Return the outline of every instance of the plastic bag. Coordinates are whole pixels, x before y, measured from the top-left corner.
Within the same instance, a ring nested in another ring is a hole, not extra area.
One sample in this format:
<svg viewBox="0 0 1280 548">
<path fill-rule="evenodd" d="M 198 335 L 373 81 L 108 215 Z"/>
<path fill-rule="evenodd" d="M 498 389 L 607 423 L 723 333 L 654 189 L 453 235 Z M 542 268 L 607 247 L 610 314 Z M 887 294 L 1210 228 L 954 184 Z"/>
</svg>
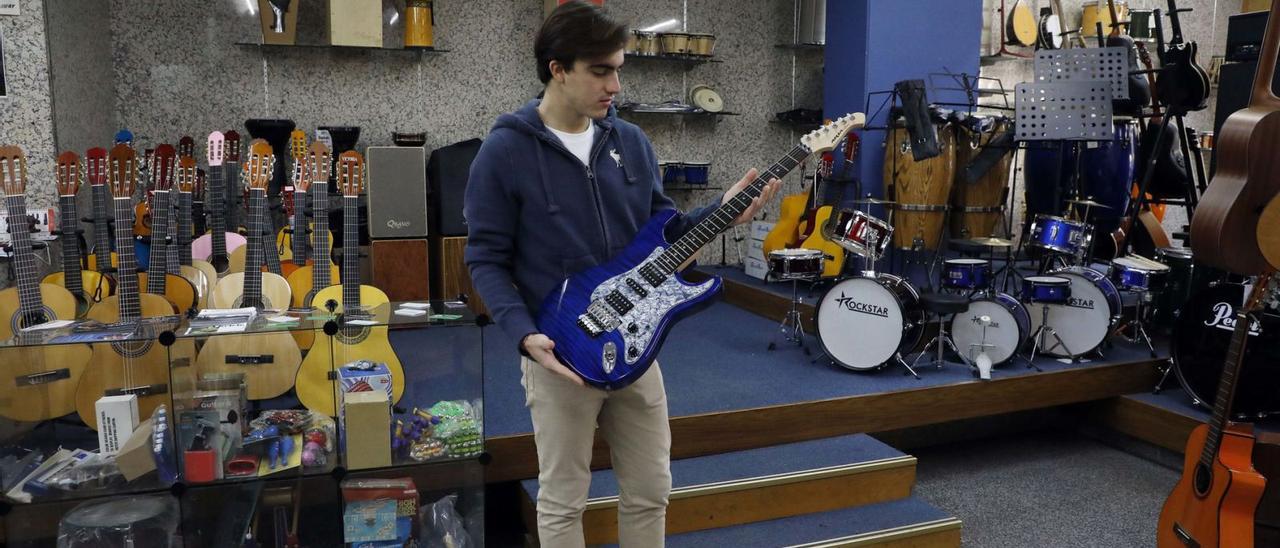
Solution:
<svg viewBox="0 0 1280 548">
<path fill-rule="evenodd" d="M 463 519 L 456 510 L 455 506 L 458 498 L 458 494 L 450 494 L 431 504 L 423 506 L 419 514 L 422 530 L 420 536 L 422 540 L 421 546 L 428 548 L 472 548 L 476 547 L 466 529 Z"/>
</svg>

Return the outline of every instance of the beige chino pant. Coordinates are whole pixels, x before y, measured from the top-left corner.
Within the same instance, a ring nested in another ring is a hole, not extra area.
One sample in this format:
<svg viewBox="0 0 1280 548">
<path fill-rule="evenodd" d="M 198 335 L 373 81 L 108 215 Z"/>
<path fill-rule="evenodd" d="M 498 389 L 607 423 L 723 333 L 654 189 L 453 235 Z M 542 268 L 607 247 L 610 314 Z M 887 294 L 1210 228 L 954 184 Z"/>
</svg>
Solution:
<svg viewBox="0 0 1280 548">
<path fill-rule="evenodd" d="M 594 434 L 598 426 L 611 451 L 612 464 L 620 489 L 618 516 L 620 545 L 625 548 L 663 547 L 665 532 L 665 515 L 671 487 L 670 462 L 671 439 L 666 396 L 661 372 L 656 362 L 637 381 L 625 388 L 611 392 L 576 385 L 524 357 L 521 362 L 522 382 L 526 392 L 526 405 L 531 412 L 539 463 L 539 489 L 537 501 L 537 525 L 540 545 L 549 548 L 584 547 L 582 520 L 591 478 L 590 464 Z"/>
</svg>

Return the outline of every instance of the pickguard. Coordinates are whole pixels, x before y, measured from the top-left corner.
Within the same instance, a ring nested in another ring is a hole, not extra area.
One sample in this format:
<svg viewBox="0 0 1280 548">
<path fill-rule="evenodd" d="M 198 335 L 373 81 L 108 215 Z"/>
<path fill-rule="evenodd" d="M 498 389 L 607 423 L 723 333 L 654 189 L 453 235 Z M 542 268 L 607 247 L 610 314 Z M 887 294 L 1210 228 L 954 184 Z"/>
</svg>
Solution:
<svg viewBox="0 0 1280 548">
<path fill-rule="evenodd" d="M 624 341 L 624 348 L 618 350 L 625 362 L 630 365 L 637 363 L 653 340 L 664 317 L 676 306 L 700 296 L 709 291 L 714 285 L 714 278 L 698 285 L 685 285 L 675 275 L 667 277 L 658 287 L 650 286 L 638 271 L 666 250 L 662 247 L 656 247 L 647 259 L 629 271 L 609 279 L 601 284 L 592 292 L 591 299 L 593 303 L 603 303 L 606 296 L 615 291 L 627 298 L 634 306 L 624 314 L 618 316 L 617 331 Z M 634 289 L 638 285 L 646 295 L 641 294 Z M 628 279 L 634 281 L 630 285 Z"/>
</svg>

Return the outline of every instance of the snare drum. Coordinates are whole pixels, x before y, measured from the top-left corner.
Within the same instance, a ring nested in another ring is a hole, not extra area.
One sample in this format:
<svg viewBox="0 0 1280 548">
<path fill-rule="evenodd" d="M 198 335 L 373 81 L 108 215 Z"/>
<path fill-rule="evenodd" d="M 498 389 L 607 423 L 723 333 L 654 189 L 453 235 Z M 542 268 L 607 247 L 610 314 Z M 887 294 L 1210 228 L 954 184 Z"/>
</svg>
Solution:
<svg viewBox="0 0 1280 548">
<path fill-rule="evenodd" d="M 1047 324 L 1054 329 L 1067 348 L 1051 344 L 1043 351 L 1047 354 L 1059 357 L 1075 357 L 1092 351 L 1102 344 L 1121 310 L 1120 294 L 1112 282 L 1102 273 L 1094 269 L 1079 267 L 1071 267 L 1050 273 L 1052 277 L 1066 278 L 1070 283 L 1067 301 L 1056 304 L 1031 301 L 1027 306 L 1032 318 L 1033 332 L 1039 328 L 1045 316 L 1042 309 L 1048 308 Z"/>
<path fill-rule="evenodd" d="M 696 185 L 706 185 L 709 181 L 710 162 L 684 162 L 683 165 L 685 179 L 687 184 Z"/>
<path fill-rule="evenodd" d="M 1044 249 L 1074 256 L 1082 255 L 1087 248 L 1092 237 L 1090 226 L 1086 223 L 1048 215 L 1037 215 L 1030 229 L 1030 245 Z"/>
<path fill-rule="evenodd" d="M 1138 256 L 1134 255 L 1114 259 L 1110 278 L 1121 289 L 1139 291 L 1164 291 L 1171 269 L 1166 265 Z"/>
<path fill-rule="evenodd" d="M 826 354 L 837 364 L 852 370 L 867 371 L 877 369 L 896 356 L 910 352 L 919 343 L 924 331 L 924 314 L 919 305 L 919 295 L 907 281 L 896 276 L 881 274 L 874 278 L 866 277 L 848 278 L 834 285 L 820 300 L 816 312 L 817 336 Z"/>
<path fill-rule="evenodd" d="M 1055 276 L 1032 276 L 1024 279 L 1021 296 L 1023 300 L 1029 303 L 1066 303 L 1070 296 L 1071 284 L 1069 279 Z"/>
<path fill-rule="evenodd" d="M 943 266 L 943 276 L 941 282 L 943 286 L 958 289 L 985 289 L 990 287 L 991 283 L 992 269 L 989 261 L 981 259 L 958 258 L 946 260 Z"/>
<path fill-rule="evenodd" d="M 663 185 L 672 184 L 682 184 L 686 182 L 686 178 L 684 164 L 677 162 L 666 162 L 660 165 L 662 173 Z"/>
<path fill-rule="evenodd" d="M 874 260 L 880 258 L 888 248 L 893 230 L 890 224 L 858 210 L 841 209 L 822 226 L 822 234 L 829 240 L 854 254 Z"/>
<path fill-rule="evenodd" d="M 825 257 L 821 250 L 797 248 L 776 250 L 768 254 L 769 272 L 774 280 L 797 280 L 808 281 L 818 279 L 822 274 Z"/>
<path fill-rule="evenodd" d="M 1014 357 L 1031 332 L 1031 317 L 1025 306 L 1012 296 L 1004 293 L 995 293 L 981 296 L 970 302 L 968 312 L 954 315 L 950 329 L 950 333 L 958 349 L 973 362 L 984 349 L 994 365 L 1000 365 Z M 987 317 L 987 324 L 983 326 L 983 317 Z"/>
</svg>

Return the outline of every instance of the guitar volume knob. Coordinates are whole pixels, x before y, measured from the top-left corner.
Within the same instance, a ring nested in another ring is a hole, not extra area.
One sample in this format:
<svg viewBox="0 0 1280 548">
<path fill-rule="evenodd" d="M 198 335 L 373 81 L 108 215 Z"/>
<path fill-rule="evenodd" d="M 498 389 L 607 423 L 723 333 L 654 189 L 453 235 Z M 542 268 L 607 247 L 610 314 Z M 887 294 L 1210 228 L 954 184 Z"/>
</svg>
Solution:
<svg viewBox="0 0 1280 548">
<path fill-rule="evenodd" d="M 632 322 L 632 323 L 628 324 L 627 329 L 628 333 L 634 334 L 638 332 L 639 331 L 639 327 L 636 323 Z"/>
</svg>

